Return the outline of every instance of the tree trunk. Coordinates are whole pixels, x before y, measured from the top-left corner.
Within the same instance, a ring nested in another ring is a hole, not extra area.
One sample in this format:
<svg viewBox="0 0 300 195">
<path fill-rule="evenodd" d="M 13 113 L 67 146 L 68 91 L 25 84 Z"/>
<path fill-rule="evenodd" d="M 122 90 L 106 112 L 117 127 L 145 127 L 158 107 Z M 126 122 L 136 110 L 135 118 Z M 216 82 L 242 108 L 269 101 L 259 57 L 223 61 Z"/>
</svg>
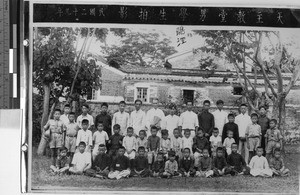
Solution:
<svg viewBox="0 0 300 195">
<path fill-rule="evenodd" d="M 41 139 L 38 147 L 37 154 L 39 155 L 43 155 L 48 141 L 46 137 L 44 135 L 44 128 L 43 128 L 47 122 L 48 118 L 49 109 L 50 91 L 50 84 L 44 84 L 43 87 L 44 91 L 43 100 L 43 112 L 41 122 Z"/>
</svg>

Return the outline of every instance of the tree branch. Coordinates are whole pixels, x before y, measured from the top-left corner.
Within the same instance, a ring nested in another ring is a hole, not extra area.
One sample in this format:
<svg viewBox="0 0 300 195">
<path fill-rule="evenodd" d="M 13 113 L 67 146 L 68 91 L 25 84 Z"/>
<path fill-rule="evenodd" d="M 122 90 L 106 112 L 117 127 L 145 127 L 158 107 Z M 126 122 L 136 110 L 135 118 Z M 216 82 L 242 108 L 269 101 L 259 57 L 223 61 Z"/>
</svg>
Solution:
<svg viewBox="0 0 300 195">
<path fill-rule="evenodd" d="M 285 87 L 284 93 L 287 95 L 290 91 L 291 89 L 299 78 L 300 76 L 300 60 L 297 60 L 296 65 L 296 67 L 294 71 L 290 81 L 286 88 Z"/>
</svg>

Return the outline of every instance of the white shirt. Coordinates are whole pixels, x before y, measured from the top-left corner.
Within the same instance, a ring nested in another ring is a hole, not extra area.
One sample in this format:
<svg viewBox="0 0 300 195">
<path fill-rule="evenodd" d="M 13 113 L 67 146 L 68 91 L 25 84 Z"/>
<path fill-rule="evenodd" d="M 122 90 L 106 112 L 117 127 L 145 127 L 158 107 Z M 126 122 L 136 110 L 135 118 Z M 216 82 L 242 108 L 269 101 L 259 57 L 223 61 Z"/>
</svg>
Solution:
<svg viewBox="0 0 300 195">
<path fill-rule="evenodd" d="M 134 132 L 137 136 L 140 130 L 145 130 L 146 128 L 146 116 L 145 112 L 140 109 L 141 110 L 136 111 L 136 110 L 131 112 L 130 117 L 130 126 L 133 127 L 134 131 Z"/>
<path fill-rule="evenodd" d="M 235 118 L 235 122 L 238 126 L 239 133 L 239 137 L 245 137 L 246 130 L 248 125 L 252 124 L 251 118 L 250 117 L 247 113 L 243 114 L 242 113 L 240 114 Z"/>
<path fill-rule="evenodd" d="M 269 169 L 269 165 L 267 160 L 264 156 L 258 157 L 257 155 L 253 157 L 252 158 L 249 164 L 250 169 Z"/>
<path fill-rule="evenodd" d="M 162 129 L 164 129 L 168 130 L 169 135 L 173 135 L 173 131 L 176 127 L 177 129 L 180 123 L 180 119 L 179 116 L 175 115 L 171 116 L 173 115 L 167 115 L 164 119 L 162 123 Z"/>
<path fill-rule="evenodd" d="M 182 147 L 182 139 L 181 137 L 175 138 L 173 135 L 171 138 L 171 150 L 172 148 L 175 152 L 179 152 Z"/>
<path fill-rule="evenodd" d="M 78 146 L 80 142 L 84 142 L 86 143 L 86 147 L 90 146 L 88 145 L 92 146 L 92 132 L 89 130 L 83 131 L 85 130 L 80 129 L 82 130 L 79 130 L 77 135 L 76 142 L 76 146 Z"/>
<path fill-rule="evenodd" d="M 220 145 L 222 141 L 220 136 L 215 137 L 213 134 L 212 137 L 211 135 L 209 140 L 213 146 L 218 146 L 218 142 Z"/>
<path fill-rule="evenodd" d="M 76 153 L 75 153 L 72 160 L 72 164 L 75 165 L 77 170 L 83 170 L 89 163 L 91 166 L 91 154 L 87 152 L 82 153 L 78 152 Z"/>
<path fill-rule="evenodd" d="M 101 132 L 99 131 L 94 132 L 92 139 L 94 141 L 95 145 L 99 145 L 102 144 L 106 145 L 106 141 L 109 140 L 108 135 L 103 129 Z"/>
<path fill-rule="evenodd" d="M 236 143 L 234 139 L 235 138 L 231 138 L 227 137 L 228 138 L 225 138 L 223 145 L 225 148 L 230 148 L 231 150 L 231 145 L 234 143 Z"/>
<path fill-rule="evenodd" d="M 228 122 L 227 116 L 228 118 L 228 113 L 223 110 L 219 111 L 221 110 L 218 109 L 212 113 L 214 116 L 215 127 L 219 129 L 219 135 L 221 138 L 222 134 L 224 125 Z"/>
<path fill-rule="evenodd" d="M 81 113 L 81 115 L 77 117 L 77 122 L 79 127 L 82 128 L 81 124 L 83 119 L 87 119 L 89 122 L 89 127 L 93 125 L 94 125 L 94 121 L 93 116 L 92 116 L 88 114 L 85 116 L 84 117 Z"/>
<path fill-rule="evenodd" d="M 151 108 L 151 109 L 147 111 L 146 118 L 146 125 L 149 130 L 150 130 L 150 125 L 155 125 L 161 127 L 162 120 L 164 120 L 165 115 L 163 111 L 161 109 L 157 108 L 158 109 Z M 161 119 L 157 124 L 156 122 L 158 121 L 154 121 L 154 118 L 155 116 L 160 118 Z"/>
<path fill-rule="evenodd" d="M 182 137 L 182 149 L 189 148 L 192 153 L 193 139 L 191 135 L 189 138 L 186 138 L 184 135 L 184 137 Z"/>
<path fill-rule="evenodd" d="M 199 127 L 199 124 L 197 114 L 192 111 L 187 111 L 183 112 L 180 116 L 180 126 L 182 126 L 182 129 L 191 129 L 195 130 L 196 127 Z"/>
<path fill-rule="evenodd" d="M 137 150 L 137 141 L 135 137 L 136 136 L 133 136 L 129 137 L 130 136 L 125 136 L 123 139 L 123 146 L 124 146 L 126 150 L 133 150 L 131 149 Z"/>
<path fill-rule="evenodd" d="M 125 112 L 126 111 L 122 112 L 118 111 L 120 112 L 118 112 L 113 115 L 112 124 L 112 135 L 114 134 L 113 131 L 113 127 L 115 124 L 119 124 L 120 126 L 120 134 L 122 135 L 126 135 L 127 129 L 128 126 L 129 128 L 129 113 Z"/>
<path fill-rule="evenodd" d="M 69 120 L 68 115 L 64 114 L 60 116 L 60 120 L 63 121 L 63 122 L 65 125 L 69 123 Z"/>
</svg>

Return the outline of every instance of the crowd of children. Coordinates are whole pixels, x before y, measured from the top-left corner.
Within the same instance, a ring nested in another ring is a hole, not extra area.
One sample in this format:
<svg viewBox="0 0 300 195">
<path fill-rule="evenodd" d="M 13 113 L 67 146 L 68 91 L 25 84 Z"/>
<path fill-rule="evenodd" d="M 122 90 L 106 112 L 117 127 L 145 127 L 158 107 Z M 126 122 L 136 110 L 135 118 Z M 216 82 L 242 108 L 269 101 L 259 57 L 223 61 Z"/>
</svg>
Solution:
<svg viewBox="0 0 300 195">
<path fill-rule="evenodd" d="M 285 166 L 281 155 L 282 139 L 281 133 L 277 128 L 277 123 L 275 119 L 270 120 L 266 118 L 261 119 L 259 115 L 253 112 L 250 117 L 246 111 L 248 105 L 242 104 L 240 108 L 241 113 L 235 118 L 233 113 L 228 114 L 222 109 L 224 104 L 222 100 L 217 101 L 218 110 L 211 114 L 209 110 L 210 103 L 207 99 L 203 105 L 204 111 L 197 116 L 191 109 L 193 105 L 188 101 L 186 111 L 179 116 L 175 116 L 175 109 L 174 105 L 170 107 L 170 115 L 165 117 L 163 112 L 157 108 L 158 99 L 154 99 L 153 103 L 155 107 L 146 114 L 141 109 L 142 102 L 138 99 L 135 103 L 137 109 L 130 115 L 124 111 L 126 104 L 123 100 L 119 105 L 120 111 L 109 118 L 107 112 L 108 104 L 102 103 L 103 112 L 97 116 L 94 124 L 93 117 L 88 114 L 88 105 L 82 105 L 82 113 L 75 122 L 75 113 L 70 112 L 70 105 L 65 106 L 63 116 L 59 109 L 55 110 L 53 119 L 50 119 L 44 127 L 45 133 L 48 137 L 52 155 L 51 171 L 55 174 L 83 174 L 93 177 L 115 179 L 131 177 L 160 177 L 164 178 L 179 177 L 216 177 L 224 175 L 247 175 L 267 177 L 275 176 L 289 176 L 289 171 Z M 265 107 L 260 108 L 261 116 L 265 117 Z M 261 148 L 263 141 L 265 148 Z M 245 159 L 241 154 L 244 153 Z"/>
</svg>

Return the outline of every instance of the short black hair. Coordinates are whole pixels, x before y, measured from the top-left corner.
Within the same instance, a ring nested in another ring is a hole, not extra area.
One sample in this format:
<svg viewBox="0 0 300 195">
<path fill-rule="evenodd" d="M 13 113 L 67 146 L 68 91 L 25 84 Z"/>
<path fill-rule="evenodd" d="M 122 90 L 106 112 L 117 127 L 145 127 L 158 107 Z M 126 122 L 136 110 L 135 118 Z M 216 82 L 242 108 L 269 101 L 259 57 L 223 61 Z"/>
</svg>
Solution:
<svg viewBox="0 0 300 195">
<path fill-rule="evenodd" d="M 59 148 L 59 152 L 66 151 L 68 151 L 68 149 L 64 146 L 63 146 Z"/>
<path fill-rule="evenodd" d="M 123 146 L 121 146 L 117 149 L 120 150 L 121 149 L 125 150 L 125 147 Z"/>
<path fill-rule="evenodd" d="M 189 154 L 191 152 L 190 148 L 184 148 L 184 150 L 188 150 Z"/>
<path fill-rule="evenodd" d="M 219 131 L 219 129 L 215 127 L 214 126 L 213 131 L 217 131 L 215 130 Z"/>
<path fill-rule="evenodd" d="M 275 122 L 273 123 L 277 124 L 277 120 L 275 119 L 271 119 L 270 122 Z"/>
<path fill-rule="evenodd" d="M 258 149 L 262 149 L 263 151 L 263 147 L 259 146 L 258 146 L 256 150 L 257 152 Z"/>
<path fill-rule="evenodd" d="M 88 125 L 89 124 L 89 120 L 85 119 L 83 119 L 82 122 L 82 124 L 87 124 Z"/>
<path fill-rule="evenodd" d="M 65 103 L 64 108 L 69 107 L 70 109 L 70 104 L 66 104 Z"/>
<path fill-rule="evenodd" d="M 184 133 L 186 133 L 190 132 L 190 129 L 184 129 Z"/>
<path fill-rule="evenodd" d="M 82 107 L 87 107 L 85 108 L 89 109 L 89 105 L 87 104 L 83 104 Z"/>
<path fill-rule="evenodd" d="M 222 151 L 223 153 L 223 148 L 221 147 L 217 147 L 216 151 L 219 152 L 217 151 Z"/>
<path fill-rule="evenodd" d="M 142 133 L 146 136 L 147 136 L 147 134 L 145 130 L 141 130 L 140 129 L 139 134 Z"/>
<path fill-rule="evenodd" d="M 144 146 L 140 146 L 138 149 L 138 151 L 142 151 L 141 150 L 145 151 L 145 147 Z"/>
<path fill-rule="evenodd" d="M 227 118 L 231 117 L 235 118 L 235 115 L 233 113 L 229 113 L 227 117 L 229 117 Z"/>
<path fill-rule="evenodd" d="M 56 109 L 55 108 L 54 113 L 57 112 L 61 113 L 61 110 L 60 109 Z"/>
<path fill-rule="evenodd" d="M 119 124 L 115 124 L 113 127 L 113 130 L 118 130 L 116 129 L 120 130 L 120 125 Z"/>
<path fill-rule="evenodd" d="M 140 99 L 136 99 L 134 103 L 137 104 L 135 103 L 140 102 L 142 105 L 142 101 Z"/>
<path fill-rule="evenodd" d="M 205 131 L 201 128 L 199 128 L 197 132 L 197 133 L 201 131 L 203 134 L 204 132 Z"/>
<path fill-rule="evenodd" d="M 121 101 L 120 100 L 119 105 L 122 104 L 126 105 L 126 102 L 125 101 Z"/>
<path fill-rule="evenodd" d="M 151 129 L 152 130 L 156 130 L 157 132 L 158 128 L 156 126 L 152 126 Z"/>
<path fill-rule="evenodd" d="M 168 152 L 168 156 L 171 157 L 175 157 L 176 153 L 176 152 L 172 150 Z"/>
<path fill-rule="evenodd" d="M 86 147 L 86 143 L 82 141 L 81 141 L 78 146 L 82 145 L 82 146 Z"/>
<path fill-rule="evenodd" d="M 70 112 L 69 115 L 74 115 L 75 117 L 75 112 Z"/>
<path fill-rule="evenodd" d="M 258 119 L 258 114 L 256 113 L 252 113 L 251 115 L 251 119 L 253 117 L 257 117 Z"/>
<path fill-rule="evenodd" d="M 208 100 L 204 100 L 203 105 L 207 103 L 210 105 L 212 103 Z"/>
<path fill-rule="evenodd" d="M 108 104 L 105 102 L 104 101 L 101 105 L 102 108 L 104 106 L 108 108 Z"/>
<path fill-rule="evenodd" d="M 106 147 L 106 145 L 105 144 L 101 144 L 100 143 L 99 148 L 102 147 Z"/>
<path fill-rule="evenodd" d="M 175 109 L 176 111 L 177 107 L 175 103 L 170 103 L 168 107 L 170 109 Z"/>
<path fill-rule="evenodd" d="M 222 100 L 218 100 L 216 103 L 216 105 L 223 104 L 224 104 L 224 101 Z"/>
<path fill-rule="evenodd" d="M 159 156 L 164 156 L 164 155 L 160 150 L 157 154 L 157 156 L 161 155 Z"/>
<path fill-rule="evenodd" d="M 239 106 L 242 107 L 243 106 L 248 107 L 247 104 L 243 103 Z"/>
<path fill-rule="evenodd" d="M 233 145 L 238 145 L 238 144 L 234 142 L 234 143 L 231 144 L 231 148 Z"/>
<path fill-rule="evenodd" d="M 281 150 L 279 148 L 275 148 L 273 153 L 275 154 L 277 152 L 281 153 Z"/>
<path fill-rule="evenodd" d="M 133 131 L 133 127 L 128 127 L 127 129 L 127 133 L 129 131 Z"/>
<path fill-rule="evenodd" d="M 179 129 L 178 128 L 174 128 L 173 132 L 174 134 L 174 131 L 179 131 Z"/>
<path fill-rule="evenodd" d="M 168 130 L 164 129 L 162 131 L 161 129 L 161 134 L 164 135 L 168 135 Z"/>
<path fill-rule="evenodd" d="M 202 152 L 204 152 L 204 150 L 208 150 L 206 151 L 209 152 L 209 149 L 205 147 L 206 148 L 203 148 Z"/>
</svg>

